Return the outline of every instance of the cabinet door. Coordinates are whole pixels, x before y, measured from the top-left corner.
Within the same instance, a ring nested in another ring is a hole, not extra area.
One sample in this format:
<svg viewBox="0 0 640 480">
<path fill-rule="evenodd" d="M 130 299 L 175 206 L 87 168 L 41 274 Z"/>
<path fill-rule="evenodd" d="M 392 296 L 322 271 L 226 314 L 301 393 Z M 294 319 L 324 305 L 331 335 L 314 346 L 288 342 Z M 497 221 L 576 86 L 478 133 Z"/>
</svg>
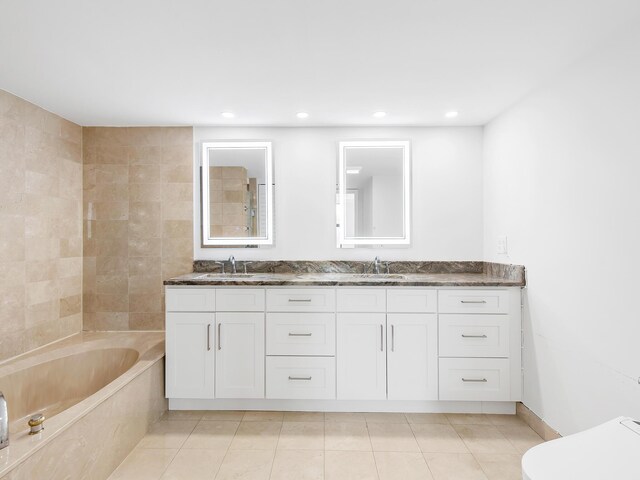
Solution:
<svg viewBox="0 0 640 480">
<path fill-rule="evenodd" d="M 215 314 L 209 313 L 170 312 L 166 314 L 166 397 L 171 398 L 187 398 L 210 399 L 214 398 L 214 365 L 213 330 L 215 323 Z"/>
<path fill-rule="evenodd" d="M 264 343 L 264 324 L 265 320 L 264 313 L 230 312 L 228 313 L 216 313 L 216 398 L 264 398 L 264 364 L 265 360 Z"/>
<path fill-rule="evenodd" d="M 339 313 L 337 317 L 337 399 L 386 399 L 386 313 Z"/>
<path fill-rule="evenodd" d="M 437 314 L 387 314 L 387 329 L 388 349 L 387 354 L 388 398 L 395 400 L 438 400 L 438 392 Z"/>
</svg>

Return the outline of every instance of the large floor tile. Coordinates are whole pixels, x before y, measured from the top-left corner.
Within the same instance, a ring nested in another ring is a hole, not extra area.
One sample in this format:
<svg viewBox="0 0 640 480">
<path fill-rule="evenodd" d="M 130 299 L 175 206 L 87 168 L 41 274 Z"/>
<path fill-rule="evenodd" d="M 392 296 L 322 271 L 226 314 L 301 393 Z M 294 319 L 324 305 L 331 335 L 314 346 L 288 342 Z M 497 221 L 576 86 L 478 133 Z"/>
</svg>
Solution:
<svg viewBox="0 0 640 480">
<path fill-rule="evenodd" d="M 204 411 L 202 414 L 202 420 L 228 421 L 241 421 L 246 413 L 243 411 L 219 411 L 212 410 L 208 411 Z"/>
<path fill-rule="evenodd" d="M 362 451 L 371 451 L 372 449 L 368 431 L 366 423 L 349 423 L 325 422 L 325 450 L 339 450 Z"/>
<path fill-rule="evenodd" d="M 268 480 L 270 475 L 274 456 L 274 452 L 265 450 L 257 450 L 253 451 L 247 450 L 242 450 L 238 451 L 228 451 L 214 480 Z"/>
<path fill-rule="evenodd" d="M 324 434 L 325 426 L 324 422 L 283 422 L 277 447 L 278 449 L 295 450 L 324 450 Z"/>
<path fill-rule="evenodd" d="M 201 420 L 203 413 L 203 411 L 197 410 L 166 410 L 160 419 L 161 421 L 168 420 Z"/>
<path fill-rule="evenodd" d="M 543 442 L 543 439 L 527 425 L 509 425 L 497 426 L 496 428 L 509 440 L 519 453 L 524 453 L 531 448 Z"/>
<path fill-rule="evenodd" d="M 232 441 L 240 422 L 220 421 L 201 421 L 195 428 L 191 434 L 184 443 L 182 448 L 189 449 L 201 449 L 224 450 L 228 448 Z"/>
<path fill-rule="evenodd" d="M 108 480 L 158 480 L 162 475 L 178 451 L 175 449 L 135 449 L 113 473 Z"/>
<path fill-rule="evenodd" d="M 435 413 L 406 413 L 405 416 L 410 424 L 448 424 L 450 423 L 445 414 Z"/>
<path fill-rule="evenodd" d="M 371 423 L 368 427 L 371 444 L 374 451 L 399 452 L 421 452 L 413 432 L 409 424 L 393 424 Z"/>
<path fill-rule="evenodd" d="M 324 450 L 278 450 L 275 456 L 272 470 L 270 480 L 324 480 Z"/>
<path fill-rule="evenodd" d="M 476 454 L 475 457 L 489 480 L 522 480 L 521 459 L 521 455 L 507 455 L 485 454 Z"/>
<path fill-rule="evenodd" d="M 424 458 L 421 453 L 393 452 L 374 452 L 374 455 L 380 480 L 434 480 Z"/>
<path fill-rule="evenodd" d="M 455 425 L 454 427 L 459 436 L 460 436 L 471 453 L 513 454 L 518 453 L 516 449 L 496 427 L 492 425 Z"/>
<path fill-rule="evenodd" d="M 433 476 L 434 480 L 488 480 L 486 476 L 478 463 L 471 454 L 424 453 L 424 457 Z"/>
<path fill-rule="evenodd" d="M 324 412 L 297 412 L 285 412 L 283 421 L 288 422 L 321 422 L 325 421 L 325 416 Z"/>
<path fill-rule="evenodd" d="M 265 422 L 270 421 L 282 421 L 284 416 L 284 412 L 276 411 L 248 411 L 244 413 L 242 421 L 246 422 L 253 421 Z"/>
<path fill-rule="evenodd" d="M 483 414 L 446 414 L 447 418 L 452 425 L 492 425 L 491 421 L 487 415 Z"/>
<path fill-rule="evenodd" d="M 152 425 L 149 431 L 140 442 L 138 447 L 143 448 L 154 448 L 158 449 L 171 448 L 180 448 L 187 439 L 198 423 L 198 420 L 164 420 L 159 421 Z"/>
<path fill-rule="evenodd" d="M 393 423 L 398 424 L 407 423 L 407 419 L 403 413 L 396 413 L 376 412 L 371 413 L 365 413 L 365 418 L 367 423 Z"/>
<path fill-rule="evenodd" d="M 372 452 L 336 451 L 327 451 L 325 454 L 325 480 L 378 480 L 378 476 L 374 457 Z"/>
<path fill-rule="evenodd" d="M 451 425 L 437 424 L 413 424 L 411 427 L 414 433 L 417 442 L 422 452 L 431 453 L 468 453 L 469 451 L 460 437 Z"/>
<path fill-rule="evenodd" d="M 495 426 L 527 426 L 525 422 L 519 417 L 515 415 L 499 414 L 491 414 L 487 416 L 490 422 Z"/>
<path fill-rule="evenodd" d="M 181 449 L 173 459 L 161 478 L 161 480 L 212 480 L 217 472 L 225 456 L 226 450 Z"/>
<path fill-rule="evenodd" d="M 282 426 L 282 422 L 265 422 L 252 421 L 241 423 L 230 446 L 230 450 L 275 450 L 277 445 Z"/>
<path fill-rule="evenodd" d="M 354 412 L 325 412 L 325 422 L 337 422 L 341 423 L 345 422 L 352 423 L 365 423 L 366 421 L 364 413 Z"/>
</svg>

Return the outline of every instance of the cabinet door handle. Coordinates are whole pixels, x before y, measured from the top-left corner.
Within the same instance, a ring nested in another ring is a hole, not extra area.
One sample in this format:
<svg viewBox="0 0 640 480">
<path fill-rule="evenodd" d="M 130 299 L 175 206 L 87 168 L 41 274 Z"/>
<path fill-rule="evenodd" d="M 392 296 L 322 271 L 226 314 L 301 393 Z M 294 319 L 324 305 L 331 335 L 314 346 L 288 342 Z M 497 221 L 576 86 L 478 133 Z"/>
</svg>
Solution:
<svg viewBox="0 0 640 480">
<path fill-rule="evenodd" d="M 384 334 L 383 330 L 384 330 L 383 324 L 380 324 L 380 351 L 384 351 L 384 347 L 383 343 L 384 339 Z"/>
<path fill-rule="evenodd" d="M 391 351 L 394 352 L 395 348 L 395 334 L 394 330 L 395 330 L 393 323 L 391 326 L 391 341 L 392 339 L 391 346 Z"/>
<path fill-rule="evenodd" d="M 484 334 L 480 335 L 471 335 L 461 334 L 461 337 L 464 338 L 487 338 L 487 335 Z"/>
<path fill-rule="evenodd" d="M 288 301 L 291 302 L 311 302 L 312 300 L 311 298 L 305 299 L 295 299 L 289 298 Z"/>
<path fill-rule="evenodd" d="M 487 379 L 486 378 L 476 379 L 471 379 L 462 377 L 464 378 L 460 379 L 464 382 L 477 382 L 486 383 L 487 381 Z"/>
<path fill-rule="evenodd" d="M 218 323 L 217 334 L 217 340 L 218 350 L 221 350 L 221 323 Z"/>
<path fill-rule="evenodd" d="M 288 336 L 295 337 L 307 337 L 312 336 L 312 333 L 298 333 L 290 332 L 289 331 Z"/>
<path fill-rule="evenodd" d="M 211 349 L 211 345 L 210 338 L 211 340 L 210 334 L 211 328 L 211 324 L 207 324 L 207 351 L 210 351 Z"/>
<path fill-rule="evenodd" d="M 312 377 L 311 376 L 305 377 L 295 377 L 289 376 L 288 379 L 291 380 L 299 380 L 308 381 L 312 379 Z"/>
<path fill-rule="evenodd" d="M 486 300 L 460 300 L 461 303 L 466 304 L 485 304 L 487 303 Z"/>
</svg>

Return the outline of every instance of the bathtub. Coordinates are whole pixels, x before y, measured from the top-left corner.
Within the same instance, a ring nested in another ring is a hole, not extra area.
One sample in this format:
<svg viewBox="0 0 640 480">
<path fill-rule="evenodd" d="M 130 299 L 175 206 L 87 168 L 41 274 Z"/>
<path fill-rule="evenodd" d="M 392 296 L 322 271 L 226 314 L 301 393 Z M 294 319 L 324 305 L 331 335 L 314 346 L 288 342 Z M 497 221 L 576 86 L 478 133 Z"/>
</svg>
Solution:
<svg viewBox="0 0 640 480">
<path fill-rule="evenodd" d="M 106 479 L 145 434 L 149 425 L 158 419 L 166 409 L 163 386 L 164 368 L 164 332 L 83 332 L 0 364 L 0 389 L 5 395 L 9 410 L 10 446 L 0 451 L 0 480 L 24 480 L 36 478 L 57 479 Z M 46 418 L 43 431 L 36 435 L 29 435 L 28 418 L 35 413 L 43 413 Z"/>
</svg>

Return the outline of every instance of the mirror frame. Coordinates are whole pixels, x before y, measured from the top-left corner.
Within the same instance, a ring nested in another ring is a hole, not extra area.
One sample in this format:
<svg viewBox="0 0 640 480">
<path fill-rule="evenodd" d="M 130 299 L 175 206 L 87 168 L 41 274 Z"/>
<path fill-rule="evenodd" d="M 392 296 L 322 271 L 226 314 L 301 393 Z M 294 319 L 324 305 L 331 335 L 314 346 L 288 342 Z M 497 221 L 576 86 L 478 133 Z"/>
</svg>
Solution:
<svg viewBox="0 0 640 480">
<path fill-rule="evenodd" d="M 403 237 L 344 237 L 345 228 L 340 223 L 340 219 L 336 218 L 336 227 L 338 231 L 338 248 L 364 245 L 370 246 L 375 245 L 385 246 L 390 245 L 410 245 L 411 217 L 411 146 L 408 140 L 399 141 L 391 140 L 382 141 L 374 140 L 366 141 L 339 141 L 338 193 L 339 203 L 342 219 L 346 218 L 346 202 L 344 201 L 347 187 L 346 183 L 346 149 L 351 148 L 403 148 Z"/>
<path fill-rule="evenodd" d="M 273 203 L 274 205 L 272 142 L 268 141 L 208 141 L 202 143 L 201 180 L 202 191 L 201 196 L 201 227 L 202 247 L 233 247 L 273 245 L 274 241 Z M 265 151 L 266 199 L 267 203 L 266 208 L 266 236 L 260 237 L 211 237 L 210 216 L 209 212 L 210 198 L 210 186 L 209 175 L 203 172 L 209 172 L 210 165 L 209 154 L 210 149 L 260 149 Z"/>
</svg>

